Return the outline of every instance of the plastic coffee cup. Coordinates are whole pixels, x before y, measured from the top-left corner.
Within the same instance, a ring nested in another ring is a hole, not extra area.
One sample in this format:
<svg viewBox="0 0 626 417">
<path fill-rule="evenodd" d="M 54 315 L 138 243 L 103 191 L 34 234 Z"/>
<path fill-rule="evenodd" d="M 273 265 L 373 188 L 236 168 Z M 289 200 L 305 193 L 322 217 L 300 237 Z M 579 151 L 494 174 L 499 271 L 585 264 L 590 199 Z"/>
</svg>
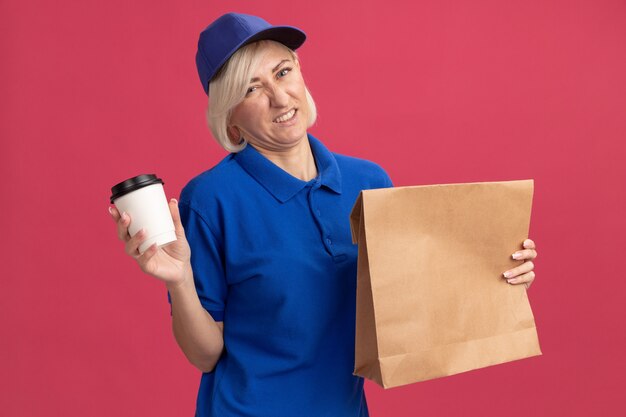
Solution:
<svg viewBox="0 0 626 417">
<path fill-rule="evenodd" d="M 163 186 L 164 182 L 153 174 L 142 174 L 126 180 L 112 187 L 110 200 L 116 207 L 120 213 L 126 212 L 131 218 L 128 232 L 132 238 L 141 228 L 145 229 L 146 238 L 139 247 L 139 252 L 142 253 L 155 243 L 160 247 L 177 240 L 176 239 L 175 229 Z"/>
</svg>

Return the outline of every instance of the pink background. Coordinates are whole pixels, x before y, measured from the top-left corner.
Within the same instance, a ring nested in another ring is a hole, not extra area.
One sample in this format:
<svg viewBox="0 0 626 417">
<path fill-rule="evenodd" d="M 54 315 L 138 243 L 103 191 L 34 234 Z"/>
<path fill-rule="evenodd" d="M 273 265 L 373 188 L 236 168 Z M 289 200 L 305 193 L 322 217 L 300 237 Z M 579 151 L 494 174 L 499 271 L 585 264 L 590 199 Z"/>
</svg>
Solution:
<svg viewBox="0 0 626 417">
<path fill-rule="evenodd" d="M 304 75 L 319 108 L 318 123 L 310 130 L 334 151 L 378 161 L 398 185 L 535 179 L 535 196 L 529 237 L 537 242 L 536 280 L 529 292 L 543 352 L 541 356 L 385 391 L 370 382 L 365 382 L 372 417 L 485 415 L 489 416 L 561 416 L 617 415 L 624 411 L 625 365 L 624 297 L 626 141 L 626 3 L 622 1 L 319 1 L 309 2 L 261 1 L 30 1 L 5 0 L 0 3 L 0 133 L 2 293 L 0 304 L 0 414 L 7 416 L 192 416 L 200 373 L 185 360 L 172 335 L 165 286 L 142 272 L 124 253 L 107 210 L 111 185 L 139 173 L 156 173 L 165 179 L 168 196 L 176 197 L 188 179 L 217 163 L 225 154 L 210 136 L 204 117 L 207 100 L 195 71 L 194 57 L 198 33 L 212 20 L 228 10 L 258 14 L 273 23 L 299 25 L 310 37 L 300 51 Z"/>
</svg>

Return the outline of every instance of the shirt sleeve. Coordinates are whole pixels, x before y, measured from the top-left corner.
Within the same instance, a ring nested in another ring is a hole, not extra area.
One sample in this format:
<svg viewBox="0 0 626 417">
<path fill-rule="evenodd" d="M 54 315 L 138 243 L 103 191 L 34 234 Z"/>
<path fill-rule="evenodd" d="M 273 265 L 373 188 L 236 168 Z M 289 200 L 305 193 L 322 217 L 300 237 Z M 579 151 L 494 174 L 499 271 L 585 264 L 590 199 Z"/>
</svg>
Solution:
<svg viewBox="0 0 626 417">
<path fill-rule="evenodd" d="M 390 188 L 394 187 L 393 183 L 387 172 L 383 170 L 384 178 L 384 184 L 383 188 Z"/>
<path fill-rule="evenodd" d="M 391 188 L 394 186 L 392 181 L 385 169 L 378 164 L 374 163 L 375 168 L 374 172 L 376 173 L 375 180 L 375 184 L 376 184 L 374 188 Z"/>
<path fill-rule="evenodd" d="M 191 250 L 191 262 L 197 294 L 202 305 L 215 321 L 223 321 L 227 292 L 227 287 L 224 269 L 223 244 L 216 236 L 202 216 L 187 203 L 180 200 L 179 205 L 181 221 L 185 231 L 185 235 Z M 171 299 L 168 291 L 168 300 L 171 304 Z"/>
</svg>

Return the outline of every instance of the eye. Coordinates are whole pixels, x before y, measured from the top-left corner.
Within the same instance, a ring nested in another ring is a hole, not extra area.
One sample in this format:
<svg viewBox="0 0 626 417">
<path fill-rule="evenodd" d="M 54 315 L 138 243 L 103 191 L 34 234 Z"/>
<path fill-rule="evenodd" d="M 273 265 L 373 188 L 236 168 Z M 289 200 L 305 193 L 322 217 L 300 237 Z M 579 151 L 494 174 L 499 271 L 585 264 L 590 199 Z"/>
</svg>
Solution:
<svg viewBox="0 0 626 417">
<path fill-rule="evenodd" d="M 250 86 L 246 92 L 246 96 L 247 95 L 251 93 L 254 92 L 257 87 L 256 86 L 252 86 L 251 88 Z"/>
<path fill-rule="evenodd" d="M 289 67 L 285 68 L 284 68 L 278 72 L 278 74 L 279 78 L 281 78 L 288 74 L 287 73 L 291 71 L 291 68 L 287 68 Z"/>
</svg>

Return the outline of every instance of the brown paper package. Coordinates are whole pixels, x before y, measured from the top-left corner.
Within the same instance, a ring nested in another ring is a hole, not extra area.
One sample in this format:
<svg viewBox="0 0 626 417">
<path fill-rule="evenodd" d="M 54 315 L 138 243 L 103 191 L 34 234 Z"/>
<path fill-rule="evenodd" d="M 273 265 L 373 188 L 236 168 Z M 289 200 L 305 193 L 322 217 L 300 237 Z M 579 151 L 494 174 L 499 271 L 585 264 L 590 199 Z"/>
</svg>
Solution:
<svg viewBox="0 0 626 417">
<path fill-rule="evenodd" d="M 511 257 L 528 236 L 534 184 L 532 180 L 411 186 L 361 191 L 350 216 L 353 243 L 358 243 L 357 300 L 354 374 L 373 380 L 385 389 L 445 376 L 542 354 L 540 350 L 534 319 L 524 284 L 512 285 L 502 278 L 502 272 L 524 263 Z"/>
</svg>

